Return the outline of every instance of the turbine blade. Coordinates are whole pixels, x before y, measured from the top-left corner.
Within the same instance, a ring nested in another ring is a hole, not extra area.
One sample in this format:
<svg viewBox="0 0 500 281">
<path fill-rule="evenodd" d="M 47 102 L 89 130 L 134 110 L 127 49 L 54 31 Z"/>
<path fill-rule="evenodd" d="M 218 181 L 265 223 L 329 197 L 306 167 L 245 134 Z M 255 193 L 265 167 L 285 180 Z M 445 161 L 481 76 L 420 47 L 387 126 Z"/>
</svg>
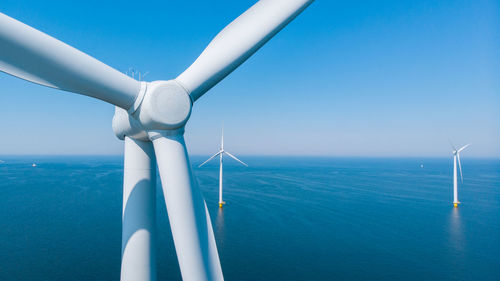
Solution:
<svg viewBox="0 0 500 281">
<path fill-rule="evenodd" d="M 459 167 L 461 179 L 461 182 L 463 182 L 462 168 L 461 167 L 460 155 L 458 152 L 457 155 Z"/>
<path fill-rule="evenodd" d="M 210 158 L 198 166 L 199 167 L 203 166 L 205 164 L 211 160 L 215 157 L 219 155 L 222 151 L 219 151 L 219 152 L 210 157 Z"/>
<path fill-rule="evenodd" d="M 457 153 L 458 151 L 458 153 L 462 151 L 470 145 L 471 144 L 468 144 L 462 147 L 463 148 L 458 149 Z"/>
<path fill-rule="evenodd" d="M 233 155 L 226 151 L 223 152 L 225 153 L 229 156 L 235 160 L 248 167 L 248 165 L 242 161 L 237 158 Z"/>
<path fill-rule="evenodd" d="M 457 150 L 449 138 L 448 141 L 450 145 L 454 151 L 458 151 Z"/>
<path fill-rule="evenodd" d="M 181 273 L 183 280 L 195 281 L 199 280 L 222 281 L 223 277 L 212 226 L 203 196 L 192 173 L 191 166 L 182 134 L 172 135 L 150 134 L 154 147 L 170 224 Z"/>
<path fill-rule="evenodd" d="M 122 247 L 121 280 L 156 280 L 156 257 L 155 253 L 156 249 L 155 236 L 156 221 L 155 217 L 156 211 L 156 163 L 153 145 L 150 141 L 144 142 L 125 137 L 123 188 L 122 229 Z"/>
<path fill-rule="evenodd" d="M 224 150 L 223 146 L 224 148 L 224 129 L 222 126 L 222 132 L 221 137 L 222 135 L 221 140 L 221 151 L 222 151 Z"/>
<path fill-rule="evenodd" d="M 190 94 L 194 102 L 195 101 L 239 66 L 306 8 L 314 0 L 261 0 L 254 5 L 227 26 L 213 39 L 202 53 L 191 66 L 175 79 L 182 84 Z"/>
<path fill-rule="evenodd" d="M 141 89 L 141 83 L 114 69 L 78 50 L 48 35 L 5 15 L 0 12 L 0 71 L 4 72 L 28 81 L 46 86 L 89 96 L 102 100 L 127 110 L 132 107 Z"/>
</svg>

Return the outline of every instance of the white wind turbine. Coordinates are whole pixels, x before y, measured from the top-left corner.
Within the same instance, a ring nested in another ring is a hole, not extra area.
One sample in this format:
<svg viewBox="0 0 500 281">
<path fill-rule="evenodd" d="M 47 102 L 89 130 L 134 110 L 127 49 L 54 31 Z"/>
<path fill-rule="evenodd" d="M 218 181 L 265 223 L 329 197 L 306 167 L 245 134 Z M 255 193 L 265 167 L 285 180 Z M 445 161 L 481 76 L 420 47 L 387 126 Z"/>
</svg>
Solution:
<svg viewBox="0 0 500 281">
<path fill-rule="evenodd" d="M 156 280 L 155 258 L 155 171 L 158 164 L 164 196 L 182 278 L 187 281 L 223 280 L 222 272 L 211 222 L 204 199 L 193 177 L 183 136 L 185 125 L 190 116 L 193 103 L 245 61 L 308 6 L 314 0 L 263 0 L 258 2 L 223 29 L 209 44 L 193 64 L 173 80 L 148 82 L 138 81 L 114 69 L 78 50 L 48 35 L 0 13 L 0 70 L 7 73 L 41 85 L 94 97 L 116 106 L 113 122 L 113 129 L 118 138 L 125 140 L 122 227 L 122 251 L 121 280 Z"/>
<path fill-rule="evenodd" d="M 222 208 L 223 204 L 226 204 L 223 200 L 223 156 L 224 152 L 226 154 L 243 165 L 248 167 L 248 165 L 230 153 L 224 150 L 224 143 L 223 128 L 222 130 L 222 134 L 220 151 L 215 154 L 212 156 L 207 160 L 206 161 L 199 165 L 199 167 L 201 167 L 217 156 L 219 156 L 220 161 L 219 178 L 219 208 Z"/>
<path fill-rule="evenodd" d="M 471 144 L 468 144 L 457 150 L 454 146 L 455 145 L 451 144 L 453 151 L 454 165 L 453 178 L 454 190 L 453 188 L 454 194 L 454 198 L 453 203 L 454 207 L 458 207 L 459 201 L 458 202 L 457 183 L 457 158 L 458 160 L 458 164 L 460 172 L 461 180 L 462 184 L 463 182 L 463 178 L 461 165 L 460 156 L 460 152 L 470 145 Z"/>
</svg>

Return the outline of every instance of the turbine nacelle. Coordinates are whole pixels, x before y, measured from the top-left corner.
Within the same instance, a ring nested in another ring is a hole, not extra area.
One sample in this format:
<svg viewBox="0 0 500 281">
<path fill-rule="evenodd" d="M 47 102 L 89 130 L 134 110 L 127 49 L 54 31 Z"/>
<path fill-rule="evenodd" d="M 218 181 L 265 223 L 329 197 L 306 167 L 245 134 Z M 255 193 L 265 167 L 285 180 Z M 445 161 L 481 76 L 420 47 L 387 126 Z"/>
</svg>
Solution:
<svg viewBox="0 0 500 281">
<path fill-rule="evenodd" d="M 187 91 L 175 80 L 163 81 L 143 82 L 143 94 L 138 96 L 137 100 L 129 111 L 116 107 L 115 114 L 113 118 L 113 129 L 117 137 L 122 140 L 127 136 L 136 139 L 145 141 L 150 140 L 147 132 L 169 130 L 178 131 L 183 128 L 189 119 L 191 113 L 192 101 Z"/>
</svg>

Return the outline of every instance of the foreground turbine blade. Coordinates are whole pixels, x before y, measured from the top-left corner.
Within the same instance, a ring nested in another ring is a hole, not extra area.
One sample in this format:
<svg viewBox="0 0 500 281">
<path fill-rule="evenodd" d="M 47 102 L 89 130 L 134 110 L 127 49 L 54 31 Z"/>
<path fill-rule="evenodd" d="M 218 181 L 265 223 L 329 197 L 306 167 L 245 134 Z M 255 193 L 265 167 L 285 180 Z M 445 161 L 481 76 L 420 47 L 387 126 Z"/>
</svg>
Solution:
<svg viewBox="0 0 500 281">
<path fill-rule="evenodd" d="M 219 154 L 223 152 L 221 151 L 219 151 L 219 152 L 210 157 L 210 158 L 198 166 L 199 167 L 200 167 L 207 163 L 215 157 L 219 155 Z"/>
<path fill-rule="evenodd" d="M 183 85 L 190 94 L 193 100 L 196 100 L 239 66 L 306 8 L 314 0 L 261 0 L 232 22 L 227 26 L 215 37 L 192 65 L 175 79 Z"/>
<path fill-rule="evenodd" d="M 133 104 L 141 89 L 141 83 L 64 43 L 1 13 L 0 14 L 0 70 L 17 77 L 42 85 L 89 96 L 100 99 L 125 109 L 129 109 Z"/>
<path fill-rule="evenodd" d="M 237 158 L 233 155 L 226 151 L 223 152 L 225 153 L 229 156 L 233 158 L 235 160 L 248 167 L 248 165 L 242 161 Z"/>
<path fill-rule="evenodd" d="M 159 170 L 171 228 L 180 268 L 183 281 L 218 281 L 223 280 L 222 272 L 211 222 L 205 202 L 192 173 L 182 132 L 170 134 L 149 133 L 153 142 Z"/>
<path fill-rule="evenodd" d="M 145 142 L 125 137 L 124 167 L 123 205 L 122 222 L 122 248 L 121 281 L 156 281 L 156 257 L 155 253 L 156 249 L 155 237 L 156 219 L 155 213 L 156 169 L 156 164 L 153 146 L 151 142 Z"/>
</svg>

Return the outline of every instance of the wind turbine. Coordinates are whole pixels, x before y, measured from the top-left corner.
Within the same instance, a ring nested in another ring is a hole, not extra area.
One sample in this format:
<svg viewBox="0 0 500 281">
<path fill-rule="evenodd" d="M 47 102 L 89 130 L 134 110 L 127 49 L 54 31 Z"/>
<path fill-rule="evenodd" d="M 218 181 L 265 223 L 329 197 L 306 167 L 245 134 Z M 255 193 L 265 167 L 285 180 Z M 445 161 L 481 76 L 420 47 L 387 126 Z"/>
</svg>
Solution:
<svg viewBox="0 0 500 281">
<path fill-rule="evenodd" d="M 463 178 L 461 165 L 460 158 L 460 152 L 466 148 L 471 144 L 468 144 L 457 150 L 454 145 L 450 143 L 453 149 L 454 167 L 453 175 L 454 191 L 454 198 L 453 203 L 454 207 L 458 207 L 459 201 L 458 202 L 457 185 L 457 158 L 458 160 L 458 164 L 460 172 L 461 180 L 462 184 L 463 182 Z"/>
<path fill-rule="evenodd" d="M 256 3 L 222 30 L 209 44 L 191 66 L 174 79 L 166 81 L 138 81 L 112 68 L 82 52 L 50 36 L 5 15 L 0 12 L 0 70 L 34 83 L 96 98 L 116 106 L 113 122 L 113 130 L 118 138 L 125 141 L 122 225 L 122 251 L 121 280 L 156 280 L 155 259 L 155 171 L 158 166 L 170 224 L 182 278 L 187 281 L 223 280 L 222 272 L 211 222 L 203 196 L 194 179 L 183 135 L 194 102 L 233 71 L 304 10 L 314 0 L 263 0 Z"/>
<path fill-rule="evenodd" d="M 249 167 L 248 166 L 247 164 L 240 160 L 230 153 L 224 150 L 224 143 L 223 128 L 222 130 L 222 134 L 220 151 L 215 154 L 212 156 L 207 160 L 198 166 L 201 167 L 208 162 L 213 159 L 217 156 L 219 156 L 220 161 L 219 180 L 219 208 L 223 208 L 222 207 L 224 203 L 222 195 L 223 191 L 223 155 L 224 153 L 245 166 Z"/>
</svg>

